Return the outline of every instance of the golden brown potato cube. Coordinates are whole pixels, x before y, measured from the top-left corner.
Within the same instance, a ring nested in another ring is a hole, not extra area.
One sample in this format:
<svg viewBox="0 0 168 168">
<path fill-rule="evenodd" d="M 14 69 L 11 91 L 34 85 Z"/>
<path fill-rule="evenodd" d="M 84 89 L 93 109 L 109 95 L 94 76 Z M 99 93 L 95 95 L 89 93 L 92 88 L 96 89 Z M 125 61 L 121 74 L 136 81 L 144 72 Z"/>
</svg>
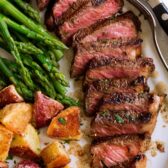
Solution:
<svg viewBox="0 0 168 168">
<path fill-rule="evenodd" d="M 64 148 L 62 144 L 57 141 L 54 142 L 45 147 L 41 152 L 41 156 L 44 161 L 45 164 L 47 168 L 58 168 L 63 167 L 69 163 L 70 161 L 70 159 Z"/>
<path fill-rule="evenodd" d="M 9 86 L 4 88 L 4 89 L 0 91 L 0 108 L 1 108 L 8 104 L 22 102 L 24 101 L 22 97 L 18 94 L 14 85 L 9 85 Z"/>
<path fill-rule="evenodd" d="M 0 168 L 8 168 L 8 165 L 4 162 L 0 162 Z"/>
<path fill-rule="evenodd" d="M 27 124 L 29 125 L 27 126 L 23 136 L 19 135 L 15 135 L 11 144 L 10 152 L 11 154 L 25 158 L 32 159 L 37 159 L 39 158 L 40 150 L 40 142 L 37 131 L 35 129 L 31 124 Z"/>
<path fill-rule="evenodd" d="M 135 161 L 135 164 L 134 162 L 131 168 L 146 168 L 147 163 L 147 159 L 145 155 L 141 155 L 137 156 L 139 157 L 137 161 Z"/>
<path fill-rule="evenodd" d="M 72 139 L 76 140 L 80 138 L 80 109 L 81 108 L 73 106 L 75 107 L 70 107 L 66 109 L 60 113 L 54 118 L 53 119 L 49 126 L 47 131 L 47 135 L 51 137 L 55 137 L 63 139 Z"/>
<path fill-rule="evenodd" d="M 0 161 L 5 161 L 8 155 L 9 150 L 11 142 L 12 142 L 13 134 L 13 133 L 4 127 L 5 126 L 0 125 Z"/>
<path fill-rule="evenodd" d="M 10 104 L 4 107 L 0 112 L 1 123 L 7 128 L 16 134 L 20 135 L 24 135 L 23 134 L 26 128 L 32 117 L 32 105 L 27 103 L 21 102 L 23 103 L 18 103 Z"/>
</svg>

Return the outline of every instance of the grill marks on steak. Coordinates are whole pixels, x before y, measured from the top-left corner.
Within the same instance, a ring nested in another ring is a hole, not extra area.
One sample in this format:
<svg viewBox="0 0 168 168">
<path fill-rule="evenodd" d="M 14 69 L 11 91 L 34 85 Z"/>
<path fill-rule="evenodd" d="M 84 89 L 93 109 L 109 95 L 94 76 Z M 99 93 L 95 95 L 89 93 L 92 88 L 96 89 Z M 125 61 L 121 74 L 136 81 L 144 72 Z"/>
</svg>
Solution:
<svg viewBox="0 0 168 168">
<path fill-rule="evenodd" d="M 122 0 L 99 0 L 99 1 L 100 2 L 95 4 L 95 2 L 98 2 L 98 1 L 91 0 L 90 1 L 80 8 L 80 10 L 76 11 L 73 15 L 62 24 L 59 29 L 59 32 L 61 36 L 63 41 L 66 42 L 79 30 L 83 28 L 85 28 L 97 22 L 98 20 L 107 18 L 115 14 L 120 10 L 123 5 L 123 4 Z"/>
<path fill-rule="evenodd" d="M 72 16 L 85 5 L 90 1 L 88 0 L 63 0 L 65 1 L 61 3 L 61 1 L 57 2 L 53 8 L 53 15 L 56 27 L 57 26 L 61 25 L 65 22 L 69 20 L 70 20 L 71 17 L 74 17 Z M 58 8 L 60 8 L 60 11 L 58 11 Z"/>
<path fill-rule="evenodd" d="M 73 38 L 75 44 L 82 43 L 90 42 L 94 42 L 98 40 L 106 39 L 127 38 L 134 38 L 138 36 L 138 31 L 140 28 L 140 22 L 139 20 L 131 11 L 127 12 L 126 13 L 116 17 L 117 18 L 111 18 L 104 20 L 100 21 L 97 23 L 87 28 L 83 29 L 75 34 Z"/>
<path fill-rule="evenodd" d="M 48 29 L 53 31 L 55 29 L 60 25 L 64 23 L 65 20 L 67 20 L 77 11 L 90 0 L 60 0 L 57 2 L 55 2 L 51 4 L 51 7 L 46 14 L 46 17 L 45 22 L 47 26 Z"/>
<path fill-rule="evenodd" d="M 115 137 L 107 139 L 104 141 L 97 143 L 93 144 L 91 148 L 92 162 L 92 167 L 94 168 L 99 167 L 97 168 L 102 168 L 106 167 L 111 168 L 119 166 L 122 167 L 122 166 L 125 168 L 124 165 L 128 165 L 125 167 L 131 167 L 133 161 L 135 161 L 138 154 L 145 151 L 147 149 L 149 142 L 149 138 L 144 139 L 146 138 L 136 135 L 129 135 L 131 136 L 127 136 Z"/>
<path fill-rule="evenodd" d="M 100 57 L 95 57 L 90 63 L 88 71 L 86 73 L 85 77 L 85 81 L 84 85 L 86 85 L 90 84 L 95 81 L 105 79 L 124 78 L 134 78 L 140 76 L 149 77 L 153 71 L 154 71 L 155 67 L 151 58 L 142 57 L 135 60 L 133 60 L 122 58 L 118 58 Z"/>
<path fill-rule="evenodd" d="M 152 102 L 150 99 L 148 102 L 148 107 L 141 111 L 132 110 L 131 108 L 129 109 L 126 108 L 122 110 L 117 111 L 112 108 L 109 110 L 100 111 L 92 122 L 91 127 L 91 135 L 96 138 L 99 137 L 105 137 L 117 135 L 126 134 L 142 134 L 146 133 L 150 135 L 152 133 L 155 126 L 158 112 L 160 108 L 160 106 L 163 100 L 163 97 L 160 97 L 156 95 L 152 95 Z"/>
<path fill-rule="evenodd" d="M 149 107 L 150 102 L 152 102 L 152 98 L 153 98 L 151 94 L 145 93 L 135 93 L 137 92 L 131 93 L 126 93 L 117 92 L 107 95 L 104 96 L 103 99 L 102 105 L 99 110 L 101 111 L 112 110 L 133 110 L 141 112 L 145 112 Z"/>
<path fill-rule="evenodd" d="M 149 91 L 149 89 L 147 85 L 146 80 L 144 77 L 137 77 L 139 78 L 127 79 L 108 79 L 97 81 L 92 84 L 88 86 L 85 96 L 85 110 L 87 115 L 92 116 L 96 110 L 97 110 L 104 95 L 109 94 L 115 92 L 136 92 L 140 93 L 145 91 Z"/>
<path fill-rule="evenodd" d="M 71 77 L 77 77 L 82 74 L 83 74 L 87 67 L 89 62 L 94 58 L 99 56 L 118 57 L 124 57 L 132 59 L 134 59 L 139 56 L 141 55 L 141 46 L 142 40 L 140 39 L 135 38 L 131 39 L 129 38 L 125 39 L 119 38 L 121 39 L 104 40 L 96 41 L 98 42 L 86 43 L 81 45 L 79 44 L 76 49 L 77 49 L 74 59 L 72 63 L 71 72 Z"/>
</svg>

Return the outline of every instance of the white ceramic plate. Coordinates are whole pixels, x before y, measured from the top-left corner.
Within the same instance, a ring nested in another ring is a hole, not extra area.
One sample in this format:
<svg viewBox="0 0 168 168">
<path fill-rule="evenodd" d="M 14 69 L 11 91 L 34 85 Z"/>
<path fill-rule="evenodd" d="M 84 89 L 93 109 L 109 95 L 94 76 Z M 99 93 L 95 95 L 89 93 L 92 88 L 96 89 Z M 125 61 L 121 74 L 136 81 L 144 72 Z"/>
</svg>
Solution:
<svg viewBox="0 0 168 168">
<path fill-rule="evenodd" d="M 156 71 L 155 76 L 157 76 L 157 78 L 150 78 L 149 83 L 152 92 L 155 88 L 155 86 L 164 85 L 164 93 L 168 93 L 168 73 L 164 67 L 156 51 L 156 49 L 153 42 L 152 32 L 147 20 L 145 20 L 143 16 L 139 16 L 142 24 L 142 31 L 141 36 L 144 41 L 143 44 L 143 55 L 154 58 L 153 59 L 156 67 Z M 90 140 L 88 136 L 89 132 L 89 127 L 90 119 L 86 118 L 82 113 L 82 121 L 83 125 L 81 128 L 84 133 L 83 134 L 82 138 L 79 142 L 80 146 L 76 142 L 72 142 L 69 144 L 64 144 L 71 155 L 71 159 L 70 168 L 89 168 L 89 161 L 90 157 L 87 149 L 90 148 L 84 144 L 90 143 Z M 168 168 L 168 126 L 163 120 L 161 116 L 161 114 L 159 114 L 157 124 L 151 139 L 154 141 L 161 141 L 165 143 L 165 152 L 163 153 L 157 152 L 157 154 L 155 157 L 151 157 L 151 154 L 149 150 L 147 153 L 148 161 L 147 168 Z M 69 91 L 72 96 L 73 91 L 74 92 L 73 96 L 82 98 L 81 84 L 70 79 L 69 76 L 70 66 L 72 58 L 72 54 L 70 51 L 65 54 L 65 56 L 61 62 L 61 70 L 65 73 L 67 77 L 70 81 L 70 87 Z M 46 142 L 50 142 L 54 140 L 55 139 L 51 139 L 46 136 L 46 129 L 41 129 L 40 132 L 41 147 L 43 148 L 44 147 Z M 125 2 L 125 4 L 124 11 L 128 10 L 132 10 L 133 11 L 138 15 L 139 15 L 139 11 L 137 10 L 131 5 L 127 2 Z M 13 160 L 8 160 L 10 168 L 14 168 L 14 160 L 18 161 L 18 158 L 14 158 Z M 81 152 L 83 156 L 77 157 L 76 153 L 78 153 Z M 151 0 L 152 4 L 155 0 Z M 164 2 L 168 3 L 168 1 L 166 0 Z M 0 51 L 1 55 L 3 51 Z M 163 88 L 162 90 L 159 92 L 162 92 Z M 5 55 L 7 54 L 2 54 Z M 168 114 L 168 109 L 167 112 Z M 68 149 L 70 148 L 71 150 Z M 72 151 L 73 148 L 73 153 Z"/>
</svg>

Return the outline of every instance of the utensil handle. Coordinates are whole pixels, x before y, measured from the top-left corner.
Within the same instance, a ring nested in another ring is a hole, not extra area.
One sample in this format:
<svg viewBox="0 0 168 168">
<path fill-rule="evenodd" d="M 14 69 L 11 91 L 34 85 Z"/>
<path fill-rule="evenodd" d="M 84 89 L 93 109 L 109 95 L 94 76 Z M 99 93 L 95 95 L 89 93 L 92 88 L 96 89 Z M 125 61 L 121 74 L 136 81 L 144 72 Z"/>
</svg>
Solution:
<svg viewBox="0 0 168 168">
<path fill-rule="evenodd" d="M 160 4 L 153 8 L 153 10 L 159 22 L 164 30 L 167 34 L 168 36 L 168 10 L 166 6 L 162 3 L 160 3 Z"/>
</svg>

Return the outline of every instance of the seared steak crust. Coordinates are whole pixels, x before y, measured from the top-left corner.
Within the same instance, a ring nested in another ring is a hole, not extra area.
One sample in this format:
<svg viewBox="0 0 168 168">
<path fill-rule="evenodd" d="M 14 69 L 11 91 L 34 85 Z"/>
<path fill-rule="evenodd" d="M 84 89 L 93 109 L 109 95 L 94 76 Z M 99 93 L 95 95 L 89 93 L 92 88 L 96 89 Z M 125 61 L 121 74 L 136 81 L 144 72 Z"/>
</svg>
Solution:
<svg viewBox="0 0 168 168">
<path fill-rule="evenodd" d="M 151 94 L 147 93 L 126 93 L 117 92 L 107 95 L 106 94 L 103 98 L 102 104 L 99 110 L 101 111 L 112 110 L 133 110 L 141 112 L 146 112 L 149 107 L 150 102 L 152 102 L 153 98 L 153 96 Z"/>
<path fill-rule="evenodd" d="M 78 13 L 76 12 L 90 1 L 88 0 L 69 0 L 69 2 L 66 0 L 65 1 L 69 3 L 69 8 L 66 8 L 68 9 L 59 13 L 62 13 L 58 16 L 56 13 L 57 11 L 55 10 L 57 10 L 56 6 L 58 4 L 55 4 L 55 6 L 53 8 L 53 15 L 54 21 L 56 26 L 58 26 L 62 24 L 67 20 L 71 18 L 71 16 L 72 16 L 76 13 Z"/>
<path fill-rule="evenodd" d="M 98 20 L 103 19 L 110 17 L 115 14 L 120 10 L 123 5 L 123 1 L 121 0 L 100 0 L 98 4 L 97 2 L 99 1 L 90 0 L 90 1 L 81 7 L 80 10 L 78 10 L 68 19 L 60 26 L 59 31 L 60 34 L 62 39 L 64 42 L 68 42 L 73 35 L 79 30 L 83 28 L 87 27 L 97 22 Z"/>
<path fill-rule="evenodd" d="M 146 58 L 144 57 L 133 60 L 123 58 L 119 58 L 99 57 L 95 57 L 90 63 L 89 68 L 90 69 L 86 72 L 84 86 L 92 83 L 95 81 L 103 79 L 107 79 L 124 78 L 134 78 L 140 76 L 149 77 L 153 71 L 154 71 L 155 67 L 151 58 Z"/>
<path fill-rule="evenodd" d="M 153 67 L 153 60 L 150 58 L 142 57 L 144 58 L 139 58 L 136 60 L 132 60 L 134 61 L 127 59 L 117 58 L 101 57 L 95 57 L 97 58 L 93 59 L 94 60 L 90 62 L 89 69 L 91 69 L 102 66 L 108 65 L 115 66 L 119 66 L 119 67 L 121 66 L 133 68 L 139 66 L 150 66 L 152 65 Z"/>
<path fill-rule="evenodd" d="M 96 137 L 94 138 L 101 137 L 105 137 L 124 134 L 136 134 L 136 133 L 140 134 L 145 133 L 149 131 L 146 126 L 148 125 L 153 117 L 157 116 L 157 113 L 153 114 L 149 112 L 146 112 L 140 113 L 133 110 L 126 110 L 122 111 L 107 111 L 99 112 L 96 116 L 96 118 L 92 121 L 91 128 L 91 136 Z"/>
<path fill-rule="evenodd" d="M 100 40 L 96 42 L 81 44 L 78 45 L 76 49 L 76 53 L 74 59 L 72 63 L 71 72 L 71 77 L 76 77 L 82 74 L 84 74 L 83 73 L 87 67 L 89 62 L 94 58 L 98 56 L 119 57 L 117 56 L 133 59 L 141 55 L 141 46 L 142 40 L 140 39 L 135 38 L 131 39 L 129 38 L 125 39 L 119 38 L 121 39 L 104 40 Z"/>
<path fill-rule="evenodd" d="M 74 45 L 78 44 L 79 43 L 83 43 L 96 41 L 102 39 L 109 39 L 122 37 L 129 38 L 134 38 L 138 36 L 138 31 L 140 30 L 141 24 L 137 16 L 136 16 L 130 11 L 124 14 L 120 15 L 115 18 L 109 18 L 105 20 L 101 20 L 95 24 L 94 24 L 87 28 L 81 30 L 76 33 L 73 38 Z M 121 27 L 126 28 L 128 28 L 123 30 L 122 30 Z M 111 31 L 113 29 L 114 28 L 115 32 Z M 117 33 L 119 30 L 120 32 L 121 33 Z M 107 32 L 107 31 L 109 31 L 108 35 Z"/>
<path fill-rule="evenodd" d="M 149 87 L 147 86 L 147 82 L 146 77 L 145 79 L 142 75 L 141 77 L 130 79 L 123 78 L 121 79 L 109 79 L 101 80 L 94 82 L 93 83 L 94 87 L 99 91 L 107 94 L 111 93 L 111 91 L 116 91 L 114 90 L 118 88 L 118 91 L 124 89 L 128 89 L 128 91 L 132 89 L 135 91 L 139 92 L 148 91 L 149 91 Z"/>
<path fill-rule="evenodd" d="M 48 5 L 47 9 L 45 13 L 45 17 L 44 15 L 45 19 L 44 21 L 46 26 L 48 30 L 53 31 L 55 27 L 55 24 L 52 12 L 53 4 L 54 6 L 55 2 L 54 0 L 51 0 Z"/>
<path fill-rule="evenodd" d="M 94 82 L 93 83 L 92 85 L 89 85 L 87 89 L 85 87 L 86 92 L 85 97 L 85 110 L 87 115 L 92 116 L 98 108 L 102 99 L 105 94 L 109 94 L 115 92 L 123 92 L 127 93 L 132 92 L 138 92 L 138 93 L 142 92 L 146 91 L 145 92 L 149 91 L 149 89 L 147 85 L 146 80 L 144 77 L 139 77 L 135 79 L 112 79 L 114 80 L 108 79 L 102 80 Z"/>
<path fill-rule="evenodd" d="M 137 157 L 140 153 L 145 151 L 147 148 L 148 147 L 150 138 L 146 138 L 143 136 L 135 135 L 131 135 L 133 136 L 123 136 L 110 138 L 102 141 L 99 141 L 93 142 L 93 144 L 91 148 L 92 162 L 92 167 L 95 168 L 95 167 L 102 168 L 105 166 L 109 168 L 119 168 L 116 166 L 123 167 L 127 162 L 127 166 L 129 162 L 130 167 L 133 163 L 133 161 L 135 161 Z"/>
</svg>

